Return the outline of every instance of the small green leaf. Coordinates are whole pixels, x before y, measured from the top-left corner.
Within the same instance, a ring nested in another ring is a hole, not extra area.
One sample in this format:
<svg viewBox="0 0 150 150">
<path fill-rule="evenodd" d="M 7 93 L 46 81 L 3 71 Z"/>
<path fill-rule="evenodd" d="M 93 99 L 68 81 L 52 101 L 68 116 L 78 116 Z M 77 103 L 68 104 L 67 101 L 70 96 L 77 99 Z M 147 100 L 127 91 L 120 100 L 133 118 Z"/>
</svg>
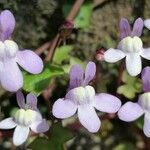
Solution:
<svg viewBox="0 0 150 150">
<path fill-rule="evenodd" d="M 90 24 L 92 13 L 92 3 L 84 3 L 86 4 L 82 5 L 78 14 L 74 21 L 76 29 L 77 28 L 85 28 L 89 26 Z"/>
<path fill-rule="evenodd" d="M 141 82 L 139 78 L 130 76 L 125 70 L 123 73 L 122 81 L 126 84 L 124 84 L 119 87 L 118 86 L 117 93 L 120 94 L 121 94 L 130 99 L 133 99 L 136 95 L 136 93 L 140 93 L 142 89 L 142 87 Z"/>
<path fill-rule="evenodd" d="M 41 137 L 35 139 L 29 146 L 29 148 L 37 150 L 61 150 L 63 149 L 63 145 L 64 143 L 72 138 L 73 138 L 73 136 L 72 132 L 71 132 L 66 128 L 62 127 L 61 123 L 55 123 L 57 124 L 53 124 L 50 130 L 50 134 L 49 132 L 50 137 L 49 139 L 43 138 L 45 137 L 41 138 Z"/>
<path fill-rule="evenodd" d="M 86 1 L 81 7 L 77 15 L 74 20 L 75 27 L 78 28 L 85 28 L 89 26 L 90 24 L 92 13 L 92 1 L 90 0 L 88 1 Z M 73 4 L 74 3 L 65 3 L 67 4 L 63 5 L 63 13 L 65 17 L 69 14 L 68 13 L 70 10 Z"/>
<path fill-rule="evenodd" d="M 42 73 L 35 75 L 29 74 L 26 72 L 23 73 L 24 77 L 24 84 L 23 89 L 28 92 L 31 92 L 37 95 L 38 95 L 49 85 L 52 78 L 55 77 L 59 76 L 64 74 L 64 70 L 60 67 L 55 65 L 50 65 L 52 64 L 48 63 L 45 66 L 43 71 L 42 72 Z"/>
<path fill-rule="evenodd" d="M 64 60 L 66 60 L 70 58 L 69 54 L 73 48 L 73 46 L 71 45 L 64 45 L 66 46 L 62 46 L 56 49 L 55 54 L 53 60 L 55 63 L 60 64 L 62 64 L 60 63 Z"/>
</svg>

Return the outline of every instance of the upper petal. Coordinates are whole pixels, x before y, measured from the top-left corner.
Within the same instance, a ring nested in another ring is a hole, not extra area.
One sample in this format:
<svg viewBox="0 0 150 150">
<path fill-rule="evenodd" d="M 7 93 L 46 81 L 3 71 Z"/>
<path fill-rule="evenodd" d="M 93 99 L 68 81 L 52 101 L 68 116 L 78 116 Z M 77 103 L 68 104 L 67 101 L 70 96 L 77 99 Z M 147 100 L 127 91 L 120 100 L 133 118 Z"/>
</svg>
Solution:
<svg viewBox="0 0 150 150">
<path fill-rule="evenodd" d="M 131 35 L 132 37 L 136 36 L 140 37 L 142 33 L 143 29 L 143 24 L 144 26 L 143 21 L 141 18 L 140 18 L 136 19 L 136 21 L 134 23 L 133 29 Z"/>
<path fill-rule="evenodd" d="M 18 90 L 16 94 L 17 102 L 20 108 L 24 108 L 25 106 L 25 99 L 23 94 L 19 89 L 19 92 Z"/>
<path fill-rule="evenodd" d="M 77 110 L 77 106 L 72 102 L 71 101 L 66 99 L 67 100 L 62 99 L 58 99 L 54 104 L 52 110 L 52 112 L 55 117 L 63 119 L 66 118 L 70 117 L 75 114 L 76 110 Z"/>
<path fill-rule="evenodd" d="M 76 65 L 72 66 L 72 68 L 70 70 L 70 81 L 69 85 L 70 85 L 69 89 L 72 89 L 76 87 L 81 86 L 81 85 L 83 81 L 84 71 L 81 67 L 80 65 Z"/>
<path fill-rule="evenodd" d="M 142 78 L 141 76 L 142 80 L 143 90 L 146 92 L 150 92 L 150 67 L 145 67 L 142 71 Z"/>
<path fill-rule="evenodd" d="M 94 107 L 100 111 L 110 113 L 114 113 L 118 111 L 121 106 L 121 101 L 116 97 L 112 95 L 104 93 L 100 93 L 102 94 L 99 94 L 95 96 Z"/>
<path fill-rule="evenodd" d="M 150 31 L 150 19 L 146 19 L 144 22 L 145 27 L 147 27 Z"/>
<path fill-rule="evenodd" d="M 85 78 L 83 82 L 84 87 L 86 84 L 87 86 L 89 82 L 94 78 L 96 71 L 96 66 L 94 62 L 89 62 L 86 67 L 85 74 Z"/>
<path fill-rule="evenodd" d="M 16 60 L 20 66 L 28 72 L 33 74 L 37 74 L 41 72 L 43 69 L 43 62 L 42 60 L 37 54 L 30 50 L 25 50 L 21 51 L 18 51 L 16 55 Z"/>
<path fill-rule="evenodd" d="M 41 133 L 45 132 L 49 130 L 49 126 L 46 120 L 44 118 L 43 120 L 35 122 L 30 125 L 31 130 L 35 132 L 36 133 Z"/>
<path fill-rule="evenodd" d="M 126 68 L 128 72 L 131 76 L 135 76 L 139 74 L 140 74 L 140 73 L 142 69 L 142 64 L 140 55 L 137 53 L 131 53 L 127 55 L 126 60 Z"/>
<path fill-rule="evenodd" d="M 29 127 L 21 126 L 18 125 L 15 129 L 14 132 L 13 137 L 13 141 L 14 145 L 18 146 L 22 144 L 26 141 L 29 134 L 29 130 L 30 132 Z"/>
<path fill-rule="evenodd" d="M 115 49 L 111 48 L 107 50 L 104 54 L 104 60 L 108 62 L 113 63 L 118 61 L 124 58 L 125 56 L 125 55 L 121 50 L 117 49 Z"/>
<path fill-rule="evenodd" d="M 1 121 L 0 122 L 0 129 L 11 129 L 15 127 L 16 125 L 16 123 L 14 122 L 12 117 L 5 119 Z"/>
<path fill-rule="evenodd" d="M 120 38 L 122 39 L 128 36 L 130 36 L 131 32 L 131 28 L 129 23 L 127 19 L 123 18 L 120 20 Z"/>
<path fill-rule="evenodd" d="M 146 59 L 150 60 L 150 48 L 143 48 L 142 51 L 141 56 Z"/>
<path fill-rule="evenodd" d="M 16 62 L 12 59 L 8 59 L 4 61 L 3 64 L 2 68 L 0 68 L 0 78 L 1 84 L 4 89 L 9 91 L 11 92 L 15 92 L 20 89 L 23 85 L 23 77 L 21 72 Z"/>
<path fill-rule="evenodd" d="M 26 98 L 26 102 L 28 106 L 34 110 L 37 110 L 37 98 L 34 94 L 30 93 L 29 93 Z"/>
<path fill-rule="evenodd" d="M 2 41 L 3 41 L 9 38 L 11 35 L 15 27 L 15 19 L 12 13 L 8 10 L 5 10 L 1 12 L 0 17 L 0 32 L 1 30 L 0 37 Z"/>
<path fill-rule="evenodd" d="M 144 133 L 147 137 L 150 137 L 150 113 L 146 112 L 144 118 L 144 125 L 143 129 Z"/>
<path fill-rule="evenodd" d="M 96 113 L 94 107 L 90 105 L 80 105 L 78 108 L 78 116 L 79 120 L 84 127 L 90 132 L 94 132 L 93 133 L 98 131 L 100 127 L 101 123 L 99 118 Z"/>
<path fill-rule="evenodd" d="M 133 121 L 140 117 L 144 112 L 143 110 L 138 103 L 128 102 L 126 103 L 122 106 L 118 112 L 118 115 L 119 119 L 120 119 L 127 122 Z"/>
</svg>

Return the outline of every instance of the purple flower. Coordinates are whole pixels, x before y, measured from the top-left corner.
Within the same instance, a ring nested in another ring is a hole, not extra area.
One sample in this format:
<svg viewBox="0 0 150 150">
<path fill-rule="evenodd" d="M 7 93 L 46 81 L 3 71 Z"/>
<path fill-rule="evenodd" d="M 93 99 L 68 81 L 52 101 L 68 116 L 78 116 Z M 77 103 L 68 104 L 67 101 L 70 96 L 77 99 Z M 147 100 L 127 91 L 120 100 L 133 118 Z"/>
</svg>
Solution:
<svg viewBox="0 0 150 150">
<path fill-rule="evenodd" d="M 43 68 L 43 63 L 40 57 L 32 51 L 30 50 L 19 50 L 17 43 L 9 39 L 15 27 L 15 19 L 12 13 L 9 10 L 5 10 L 0 13 L 0 81 L 3 88 L 11 92 L 14 92 L 21 88 L 23 85 L 23 77 L 21 72 L 18 66 L 18 64 L 24 69 L 30 73 L 35 74 L 37 74 L 41 72 Z"/>
<path fill-rule="evenodd" d="M 64 119 L 72 116 L 77 112 L 79 120 L 83 126 L 91 132 L 96 132 L 99 130 L 101 123 L 99 118 L 96 113 L 95 108 L 100 111 L 108 113 L 113 113 L 117 112 L 121 105 L 121 101 L 116 97 L 109 94 L 103 93 L 99 94 L 95 94 L 95 91 L 93 87 L 88 85 L 89 82 L 93 79 L 95 75 L 96 69 L 95 63 L 91 62 L 89 62 L 86 68 L 84 74 L 84 70 L 78 65 L 75 65 L 71 68 L 70 73 L 70 85 L 69 90 L 65 97 L 66 98 L 61 98 L 56 101 L 53 106 L 52 111 L 53 115 L 58 118 Z"/>
<path fill-rule="evenodd" d="M 124 58 L 125 58 L 126 66 L 128 72 L 131 76 L 135 76 L 139 74 L 141 72 L 142 66 L 141 57 L 150 60 L 150 48 L 143 48 L 143 43 L 140 37 L 142 33 L 143 25 L 143 20 L 140 18 L 139 18 L 135 21 L 132 32 L 128 21 L 125 19 L 121 19 L 120 24 L 120 34 L 121 40 L 118 45 L 117 49 L 110 48 L 104 53 L 104 57 L 105 61 L 112 63 L 116 62 Z"/>
<path fill-rule="evenodd" d="M 125 103 L 120 109 L 118 112 L 118 115 L 121 120 L 128 122 L 133 121 L 137 119 L 144 114 L 144 125 L 143 129 L 144 133 L 147 137 L 150 137 L 150 77 L 149 79 L 150 73 L 150 67 L 147 67 L 143 69 L 142 73 L 142 77 L 143 89 L 145 93 L 140 95 L 137 103 L 129 102 Z"/>
<path fill-rule="evenodd" d="M 36 133 L 42 133 L 47 131 L 48 129 L 49 131 L 49 126 L 44 118 L 43 120 L 42 117 L 38 109 L 37 108 L 37 99 L 35 95 L 31 94 L 31 93 L 27 95 L 27 98 L 26 103 L 23 95 L 19 90 L 17 93 L 17 102 L 20 108 L 20 109 L 17 110 L 14 116 L 15 117 L 10 117 L 1 121 L 0 124 L 0 129 L 10 129 L 15 128 L 13 136 L 13 142 L 16 146 L 20 145 L 26 141 L 28 137 L 30 130 L 30 129 Z"/>
</svg>

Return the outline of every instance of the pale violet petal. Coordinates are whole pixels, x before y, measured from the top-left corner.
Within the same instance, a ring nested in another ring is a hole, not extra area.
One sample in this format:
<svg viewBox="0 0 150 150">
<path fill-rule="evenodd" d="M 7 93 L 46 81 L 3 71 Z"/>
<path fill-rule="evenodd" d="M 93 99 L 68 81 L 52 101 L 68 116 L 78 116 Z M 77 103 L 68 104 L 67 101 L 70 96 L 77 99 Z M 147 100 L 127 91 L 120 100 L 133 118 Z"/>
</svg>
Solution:
<svg viewBox="0 0 150 150">
<path fill-rule="evenodd" d="M 84 87 L 86 84 L 87 86 L 89 82 L 94 78 L 96 71 L 96 66 L 94 62 L 89 62 L 86 67 L 85 72 L 85 78 L 83 82 Z"/>
<path fill-rule="evenodd" d="M 18 125 L 15 129 L 14 132 L 13 137 L 13 141 L 14 145 L 18 146 L 22 144 L 27 140 L 29 133 L 30 132 L 29 127 L 21 126 Z"/>
<path fill-rule="evenodd" d="M 5 119 L 1 121 L 0 122 L 0 129 L 11 129 L 15 127 L 16 125 L 16 124 L 13 119 L 12 117 Z"/>
<path fill-rule="evenodd" d="M 16 56 L 16 60 L 20 66 L 28 72 L 33 74 L 37 74 L 41 72 L 42 72 L 43 68 L 43 62 L 41 58 L 35 53 L 31 50 L 22 50 L 21 52 L 21 50 L 17 52 Z"/>
<path fill-rule="evenodd" d="M 101 123 L 99 118 L 98 115 L 97 115 L 95 110 L 93 106 L 89 105 L 80 105 L 78 108 L 78 117 L 80 122 L 88 131 L 93 133 L 97 132 L 100 128 Z"/>
<path fill-rule="evenodd" d="M 1 31 L 0 36 L 2 41 L 6 40 L 7 39 L 10 37 L 15 27 L 15 19 L 12 13 L 8 10 L 5 10 L 1 12 L 0 17 L 0 33 Z"/>
<path fill-rule="evenodd" d="M 119 23 L 120 29 L 120 38 L 122 39 L 126 37 L 131 35 L 131 28 L 129 23 L 127 19 L 123 18 L 120 20 L 120 25 Z"/>
<path fill-rule="evenodd" d="M 142 84 L 144 92 L 150 92 L 150 67 L 145 67 L 142 71 L 142 78 L 141 76 L 142 80 Z"/>
<path fill-rule="evenodd" d="M 144 22 L 145 27 L 147 27 L 150 31 L 150 19 L 146 19 Z"/>
<path fill-rule="evenodd" d="M 20 89 L 23 85 L 23 77 L 21 72 L 16 62 L 12 59 L 8 59 L 4 61 L 3 60 L 3 65 L 1 69 L 0 67 L 0 79 L 2 87 L 6 90 L 11 92 L 15 92 Z"/>
<path fill-rule="evenodd" d="M 44 119 L 40 121 L 37 121 L 31 124 L 30 126 L 31 130 L 35 132 L 36 133 L 43 133 L 49 130 L 49 125 L 45 119 Z"/>
<path fill-rule="evenodd" d="M 26 98 L 26 102 L 29 107 L 35 110 L 37 109 L 37 98 L 34 94 L 30 93 L 29 93 Z"/>
<path fill-rule="evenodd" d="M 19 89 L 19 92 L 18 90 L 16 94 L 17 102 L 20 108 L 24 108 L 25 106 L 25 99 L 23 94 Z"/>
<path fill-rule="evenodd" d="M 76 65 L 72 66 L 72 68 L 70 70 L 70 78 L 69 89 L 73 89 L 73 88 L 81 86 L 83 81 L 84 71 L 80 65 Z"/>
<path fill-rule="evenodd" d="M 146 112 L 144 118 L 144 125 L 143 129 L 144 133 L 147 137 L 150 137 L 150 113 L 148 112 Z"/>
<path fill-rule="evenodd" d="M 119 119 L 124 121 L 129 122 L 133 121 L 137 119 L 142 115 L 143 115 L 144 112 L 140 105 L 138 103 L 128 102 L 126 103 L 122 106 L 118 112 L 118 115 Z"/>
<path fill-rule="evenodd" d="M 143 58 L 150 60 L 150 48 L 143 48 L 141 55 Z"/>
<path fill-rule="evenodd" d="M 104 60 L 108 62 L 113 63 L 118 61 L 124 58 L 125 56 L 124 52 L 120 51 L 122 50 L 116 49 L 111 48 L 107 50 L 104 54 Z"/>
<path fill-rule="evenodd" d="M 132 37 L 136 36 L 140 37 L 138 36 L 141 36 L 143 29 L 143 24 L 144 26 L 143 21 L 141 18 L 137 18 L 139 19 L 135 19 L 137 20 L 135 21 L 131 35 Z"/>
<path fill-rule="evenodd" d="M 95 97 L 94 103 L 94 107 L 100 111 L 108 113 L 116 113 L 118 111 L 121 106 L 121 101 L 116 97 L 112 95 L 104 93 L 100 93 L 102 94 L 97 94 Z"/>
<path fill-rule="evenodd" d="M 137 53 L 131 53 L 127 55 L 126 58 L 126 68 L 128 73 L 132 76 L 136 76 L 141 73 L 142 68 L 142 64 L 140 55 Z"/>
<path fill-rule="evenodd" d="M 70 117 L 75 114 L 76 110 L 77 110 L 77 106 L 72 102 L 70 100 L 64 99 L 66 100 L 62 99 L 58 99 L 54 104 L 52 110 L 53 115 L 57 118 L 61 118 L 62 119 Z"/>
</svg>

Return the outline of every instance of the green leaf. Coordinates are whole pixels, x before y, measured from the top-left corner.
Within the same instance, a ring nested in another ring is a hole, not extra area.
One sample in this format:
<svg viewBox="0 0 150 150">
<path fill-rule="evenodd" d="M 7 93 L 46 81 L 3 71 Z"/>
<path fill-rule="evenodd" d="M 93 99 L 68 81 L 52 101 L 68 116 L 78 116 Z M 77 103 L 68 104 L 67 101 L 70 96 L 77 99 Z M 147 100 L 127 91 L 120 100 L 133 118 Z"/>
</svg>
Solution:
<svg viewBox="0 0 150 150">
<path fill-rule="evenodd" d="M 56 49 L 55 54 L 53 60 L 55 63 L 60 64 L 61 64 L 63 60 L 66 60 L 70 58 L 69 54 L 73 48 L 73 46 L 71 45 L 64 45 L 66 46 L 62 46 Z"/>
<path fill-rule="evenodd" d="M 51 63 L 47 63 L 45 66 L 43 71 L 42 72 L 42 73 L 36 75 L 30 74 L 29 74 L 26 72 L 23 73 L 24 78 L 24 82 L 23 89 L 28 92 L 31 92 L 37 95 L 38 95 L 49 85 L 52 78 L 55 77 L 59 76 L 64 75 L 64 71 L 61 67 L 54 65 L 49 64 Z"/>
<path fill-rule="evenodd" d="M 78 28 L 85 28 L 89 26 L 90 24 L 92 13 L 92 1 L 90 0 L 91 1 L 86 1 L 81 7 L 77 15 L 74 20 L 75 27 Z M 68 13 L 70 10 L 73 4 L 74 3 L 65 3 L 67 4 L 63 5 L 63 13 L 65 17 L 69 14 Z"/>
<path fill-rule="evenodd" d="M 89 26 L 90 24 L 92 13 L 92 3 L 86 3 L 82 5 L 78 14 L 74 21 L 75 27 L 78 28 L 85 28 Z"/>
<path fill-rule="evenodd" d="M 63 149 L 63 145 L 64 143 L 72 138 L 73 138 L 73 136 L 72 132 L 71 132 L 66 128 L 62 127 L 61 123 L 55 123 L 55 125 L 54 123 L 50 129 L 50 133 L 49 131 L 50 138 L 48 139 L 47 139 L 43 137 L 39 137 L 34 140 L 29 146 L 29 148 L 37 150 L 61 150 Z"/>
<path fill-rule="evenodd" d="M 122 81 L 126 84 L 124 84 L 119 87 L 118 86 L 117 93 L 120 94 L 121 94 L 130 99 L 133 99 L 136 95 L 136 93 L 140 93 L 142 91 L 142 87 L 140 79 L 136 77 L 130 76 L 125 70 L 123 73 Z"/>
</svg>

